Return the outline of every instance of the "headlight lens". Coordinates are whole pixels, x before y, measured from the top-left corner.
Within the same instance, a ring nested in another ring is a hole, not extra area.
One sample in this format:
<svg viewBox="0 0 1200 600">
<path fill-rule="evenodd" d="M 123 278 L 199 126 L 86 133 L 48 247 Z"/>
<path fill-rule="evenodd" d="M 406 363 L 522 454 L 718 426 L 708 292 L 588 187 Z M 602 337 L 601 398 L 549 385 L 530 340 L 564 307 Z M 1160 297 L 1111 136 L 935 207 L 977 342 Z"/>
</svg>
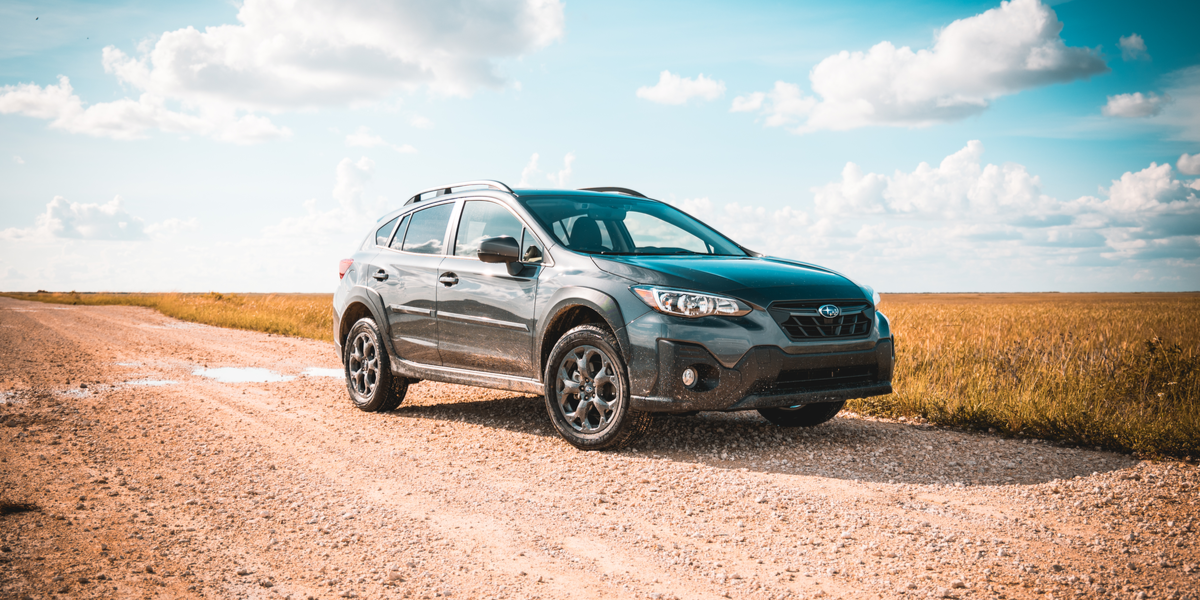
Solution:
<svg viewBox="0 0 1200 600">
<path fill-rule="evenodd" d="M 875 291 L 873 287 L 868 285 L 859 285 L 864 291 L 871 299 L 873 305 L 877 308 L 881 301 L 881 297 L 879 293 Z"/>
<path fill-rule="evenodd" d="M 749 313 L 753 309 L 735 299 L 689 291 L 651 286 L 635 286 L 631 288 L 648 306 L 662 313 L 674 316 L 693 318 L 708 316 L 741 316 Z"/>
</svg>

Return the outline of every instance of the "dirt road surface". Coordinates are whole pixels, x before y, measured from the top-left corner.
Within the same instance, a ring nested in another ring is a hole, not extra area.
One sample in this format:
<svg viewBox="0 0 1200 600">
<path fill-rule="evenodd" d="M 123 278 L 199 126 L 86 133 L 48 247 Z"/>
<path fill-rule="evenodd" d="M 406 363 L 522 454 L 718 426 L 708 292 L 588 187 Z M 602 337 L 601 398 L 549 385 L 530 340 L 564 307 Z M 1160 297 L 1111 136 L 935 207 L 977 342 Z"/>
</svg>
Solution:
<svg viewBox="0 0 1200 600">
<path fill-rule="evenodd" d="M 1197 467 L 1185 462 L 1143 462 L 1118 454 L 845 415 L 812 430 L 783 430 L 750 413 L 662 418 L 646 441 L 621 452 L 582 453 L 553 434 L 540 398 L 426 382 L 412 387 L 404 404 L 392 414 L 367 414 L 350 407 L 341 378 L 308 368 L 339 369 L 333 349 L 326 343 L 189 324 L 141 308 L 56 306 L 0 299 L 0 499 L 0 598 L 926 598 L 1198 598 Z M 225 367 L 270 369 L 288 381 L 231 383 L 206 377 Z"/>
</svg>

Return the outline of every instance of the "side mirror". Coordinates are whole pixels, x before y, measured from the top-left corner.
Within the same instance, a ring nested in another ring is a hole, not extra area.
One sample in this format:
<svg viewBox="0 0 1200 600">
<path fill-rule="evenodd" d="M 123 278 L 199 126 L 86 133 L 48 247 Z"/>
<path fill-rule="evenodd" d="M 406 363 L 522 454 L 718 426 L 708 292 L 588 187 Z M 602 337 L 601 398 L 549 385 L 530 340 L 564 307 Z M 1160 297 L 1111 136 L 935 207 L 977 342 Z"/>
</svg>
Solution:
<svg viewBox="0 0 1200 600">
<path fill-rule="evenodd" d="M 480 261 L 487 263 L 507 263 L 509 275 L 515 275 L 521 270 L 522 266 L 519 261 L 520 249 L 519 244 L 514 238 L 507 236 L 486 239 L 481 242 L 477 256 Z"/>
</svg>

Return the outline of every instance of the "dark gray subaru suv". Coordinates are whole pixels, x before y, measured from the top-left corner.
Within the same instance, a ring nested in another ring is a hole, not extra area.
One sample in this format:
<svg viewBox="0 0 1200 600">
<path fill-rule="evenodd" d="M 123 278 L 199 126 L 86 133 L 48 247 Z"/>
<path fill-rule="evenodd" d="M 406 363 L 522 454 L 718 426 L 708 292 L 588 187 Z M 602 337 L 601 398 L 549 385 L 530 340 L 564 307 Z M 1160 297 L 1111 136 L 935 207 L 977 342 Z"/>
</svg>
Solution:
<svg viewBox="0 0 1200 600">
<path fill-rule="evenodd" d="M 826 268 L 751 252 L 686 213 L 625 188 L 594 188 L 576 191 L 511 189 L 503 183 L 484 180 L 442 186 L 416 194 L 401 209 L 383 216 L 351 259 L 343 259 L 334 304 L 333 336 L 343 361 L 350 400 L 363 411 L 388 411 L 400 405 L 411 382 L 430 380 L 542 394 L 553 425 L 566 440 L 580 449 L 604 449 L 629 444 L 648 429 L 655 413 L 756 410 L 769 421 L 786 427 L 818 425 L 834 417 L 848 399 L 890 394 L 895 350 L 887 318 L 877 310 L 878 294 Z"/>
</svg>

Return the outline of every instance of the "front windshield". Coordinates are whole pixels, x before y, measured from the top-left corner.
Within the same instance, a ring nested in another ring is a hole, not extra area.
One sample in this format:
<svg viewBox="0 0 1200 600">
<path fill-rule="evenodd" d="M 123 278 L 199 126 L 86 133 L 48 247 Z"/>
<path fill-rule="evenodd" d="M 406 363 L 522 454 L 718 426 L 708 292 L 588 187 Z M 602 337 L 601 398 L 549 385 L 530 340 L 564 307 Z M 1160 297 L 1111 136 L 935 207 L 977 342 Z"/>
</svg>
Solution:
<svg viewBox="0 0 1200 600">
<path fill-rule="evenodd" d="M 706 225 L 670 206 L 659 202 L 632 197 L 564 197 L 532 196 L 519 199 L 559 244 L 575 251 L 608 255 L 704 255 L 743 256 L 747 255 L 737 245 Z"/>
</svg>

